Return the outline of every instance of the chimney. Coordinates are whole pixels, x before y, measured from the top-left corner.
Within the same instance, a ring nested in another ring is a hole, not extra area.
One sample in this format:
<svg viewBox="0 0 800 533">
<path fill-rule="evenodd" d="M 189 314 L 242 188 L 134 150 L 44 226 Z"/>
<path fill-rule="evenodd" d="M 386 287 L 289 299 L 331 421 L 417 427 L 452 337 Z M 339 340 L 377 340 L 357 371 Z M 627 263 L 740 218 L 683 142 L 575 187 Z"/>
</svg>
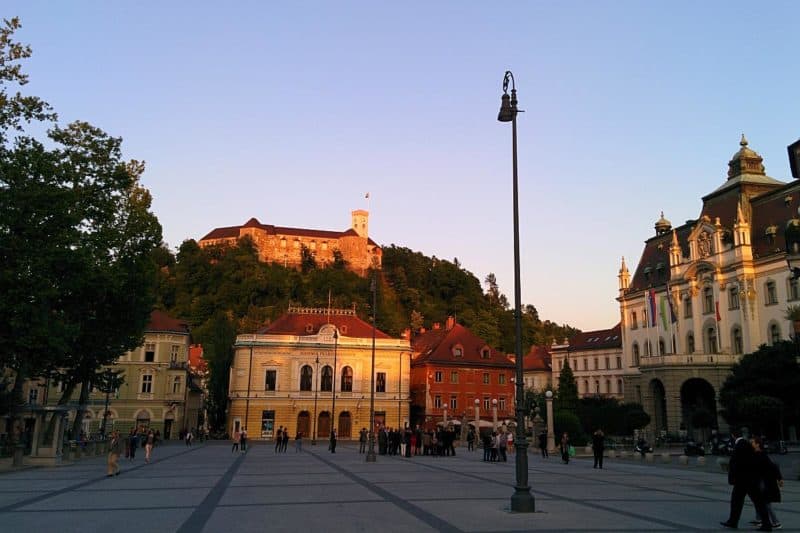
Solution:
<svg viewBox="0 0 800 533">
<path fill-rule="evenodd" d="M 452 330 L 455 324 L 455 320 L 454 316 L 449 316 L 447 317 L 446 326 L 446 330 Z"/>
<path fill-rule="evenodd" d="M 437 330 L 441 329 L 441 324 L 439 322 L 435 322 L 434 324 L 433 322 L 433 330 Z"/>
</svg>

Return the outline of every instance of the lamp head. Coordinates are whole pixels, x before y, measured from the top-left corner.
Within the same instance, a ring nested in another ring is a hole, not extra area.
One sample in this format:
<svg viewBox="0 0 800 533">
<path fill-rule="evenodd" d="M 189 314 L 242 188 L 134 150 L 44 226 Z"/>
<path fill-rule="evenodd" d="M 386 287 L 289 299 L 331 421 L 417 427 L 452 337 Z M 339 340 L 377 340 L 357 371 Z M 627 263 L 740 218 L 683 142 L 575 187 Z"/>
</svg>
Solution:
<svg viewBox="0 0 800 533">
<path fill-rule="evenodd" d="M 474 401 L 475 406 L 479 406 L 480 402 L 480 401 L 477 397 Z"/>
<path fill-rule="evenodd" d="M 492 399 L 492 401 L 491 402 L 493 406 L 496 406 L 498 402 L 497 403 L 497 399 Z"/>
<path fill-rule="evenodd" d="M 500 110 L 498 114 L 498 121 L 503 122 L 510 122 L 514 119 L 515 111 L 512 107 L 509 94 L 508 93 L 504 93 L 501 98 L 501 106 Z"/>
<path fill-rule="evenodd" d="M 553 392 L 549 390 L 547 391 L 546 391 L 545 395 L 547 399 L 551 399 L 553 396 Z"/>
</svg>

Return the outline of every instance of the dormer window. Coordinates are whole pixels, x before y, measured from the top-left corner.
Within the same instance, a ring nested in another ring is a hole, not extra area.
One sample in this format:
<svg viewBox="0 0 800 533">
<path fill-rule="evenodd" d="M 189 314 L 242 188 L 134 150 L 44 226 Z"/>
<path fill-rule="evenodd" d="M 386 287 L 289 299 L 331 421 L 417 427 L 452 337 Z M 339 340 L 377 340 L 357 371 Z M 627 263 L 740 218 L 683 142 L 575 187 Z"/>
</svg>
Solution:
<svg viewBox="0 0 800 533">
<path fill-rule="evenodd" d="M 490 349 L 487 347 L 483 347 L 480 352 L 482 360 L 483 359 L 489 359 L 490 357 Z"/>
<path fill-rule="evenodd" d="M 777 226 L 773 225 L 769 225 L 765 230 L 765 235 L 767 239 L 770 244 L 774 244 L 777 232 Z"/>
<path fill-rule="evenodd" d="M 313 333 L 314 329 L 314 328 L 313 324 L 310 323 L 305 326 L 305 332 L 309 334 Z"/>
<path fill-rule="evenodd" d="M 454 357 L 459 358 L 463 357 L 463 346 L 459 345 L 455 345 L 452 349 L 452 353 Z"/>
<path fill-rule="evenodd" d="M 347 325 L 343 325 L 339 328 L 340 330 L 342 335 L 346 335 L 348 331 L 348 327 Z"/>
<path fill-rule="evenodd" d="M 644 274 L 645 280 L 650 281 L 651 277 L 652 268 L 648 266 L 649 267 L 645 267 L 644 272 Z"/>
</svg>

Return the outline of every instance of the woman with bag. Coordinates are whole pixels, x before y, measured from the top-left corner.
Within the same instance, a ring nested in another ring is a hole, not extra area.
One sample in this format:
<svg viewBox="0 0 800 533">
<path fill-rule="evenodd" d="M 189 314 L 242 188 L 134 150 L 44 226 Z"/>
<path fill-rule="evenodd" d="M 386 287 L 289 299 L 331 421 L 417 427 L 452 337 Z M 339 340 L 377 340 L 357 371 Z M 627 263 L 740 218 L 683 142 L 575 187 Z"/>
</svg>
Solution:
<svg viewBox="0 0 800 533">
<path fill-rule="evenodd" d="M 563 432 L 560 443 L 560 448 L 562 460 L 564 464 L 569 464 L 570 450 L 569 437 L 567 432 Z"/>
<path fill-rule="evenodd" d="M 763 520 L 770 520 L 772 529 L 776 529 L 781 528 L 781 525 L 772 509 L 771 502 L 781 502 L 781 492 L 780 490 L 783 485 L 783 479 L 778 465 L 771 461 L 763 447 L 763 441 L 761 437 L 752 437 L 751 442 L 755 452 L 754 459 L 754 470 L 758 479 L 758 489 L 765 504 L 768 517 L 760 516 L 756 510 L 756 519 L 750 523 L 759 526 L 763 528 Z"/>
</svg>

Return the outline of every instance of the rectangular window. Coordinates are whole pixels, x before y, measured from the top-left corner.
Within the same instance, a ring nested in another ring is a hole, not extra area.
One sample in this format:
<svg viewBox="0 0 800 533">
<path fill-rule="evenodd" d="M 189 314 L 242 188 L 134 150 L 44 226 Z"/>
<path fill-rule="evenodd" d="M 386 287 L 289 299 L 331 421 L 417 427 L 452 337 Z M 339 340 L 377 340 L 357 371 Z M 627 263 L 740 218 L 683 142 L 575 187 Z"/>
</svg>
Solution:
<svg viewBox="0 0 800 533">
<path fill-rule="evenodd" d="M 32 388 L 29 390 L 28 403 L 31 404 L 36 404 L 38 400 L 38 388 Z"/>
<path fill-rule="evenodd" d="M 616 359 L 616 368 L 621 369 L 622 367 L 622 361 L 621 356 L 617 356 Z"/>
<path fill-rule="evenodd" d="M 610 359 L 609 357 L 605 357 L 605 369 L 610 369 Z"/>
<path fill-rule="evenodd" d="M 790 300 L 796 300 L 800 299 L 800 290 L 798 282 L 798 279 L 791 277 L 788 280 L 788 294 Z"/>
<path fill-rule="evenodd" d="M 386 372 L 378 372 L 376 375 L 376 392 L 381 393 L 386 393 Z"/>
<path fill-rule="evenodd" d="M 506 378 L 505 374 L 499 374 L 498 377 L 498 382 L 500 385 L 504 385 L 506 382 Z"/>
<path fill-rule="evenodd" d="M 583 369 L 584 371 L 588 371 L 589 367 L 588 363 L 588 359 L 584 359 L 583 362 Z M 576 369 L 577 371 L 577 368 Z"/>
<path fill-rule="evenodd" d="M 458 372 L 456 371 L 452 371 L 450 377 L 450 381 L 451 383 L 456 384 L 459 382 L 458 377 Z"/>
<path fill-rule="evenodd" d="M 500 397 L 498 401 L 498 407 L 500 411 L 505 411 L 506 409 L 506 398 L 504 397 Z"/>
<path fill-rule="evenodd" d="M 180 345 L 171 345 L 170 361 L 174 363 L 178 361 L 178 357 L 180 352 Z"/>
<path fill-rule="evenodd" d="M 488 373 L 483 373 L 483 384 L 489 384 L 490 382 L 490 374 Z"/>
<path fill-rule="evenodd" d="M 173 386 L 172 393 L 175 394 L 179 394 L 181 391 L 181 378 L 178 376 L 176 376 L 173 381 Z"/>
<path fill-rule="evenodd" d="M 490 409 L 490 405 L 491 401 L 489 397 L 484 397 L 483 400 L 483 408 L 486 412 L 487 411 Z"/>
<path fill-rule="evenodd" d="M 144 362 L 154 362 L 155 358 L 155 343 L 145 343 Z"/>
<path fill-rule="evenodd" d="M 687 296 L 684 300 L 684 318 L 692 318 L 693 314 L 692 305 L 692 301 L 690 296 Z"/>
<path fill-rule="evenodd" d="M 771 281 L 766 283 L 766 304 L 769 305 L 777 304 L 778 302 L 776 288 L 776 286 L 774 282 Z"/>
<path fill-rule="evenodd" d="M 632 312 L 631 317 L 631 329 L 638 329 L 638 323 L 637 314 L 636 312 Z"/>
<path fill-rule="evenodd" d="M 442 407 L 442 400 L 441 395 L 435 395 L 434 398 L 434 408 L 436 408 L 438 409 Z"/>
<path fill-rule="evenodd" d="M 277 370 L 266 370 L 265 377 L 265 391 L 276 391 L 276 384 Z"/>
<path fill-rule="evenodd" d="M 437 383 L 441 383 L 443 379 L 443 375 L 441 371 L 436 371 L 435 374 L 435 382 Z"/>
<path fill-rule="evenodd" d="M 457 396 L 451 396 L 450 399 L 450 409 L 452 410 L 456 410 L 457 408 Z"/>
<path fill-rule="evenodd" d="M 144 394 L 148 394 L 152 392 L 153 375 L 149 374 L 145 374 L 142 377 L 140 392 Z"/>
<path fill-rule="evenodd" d="M 274 430 L 275 412 L 274 410 L 262 410 L 261 433 L 261 437 L 267 439 L 272 438 L 274 434 Z"/>
<path fill-rule="evenodd" d="M 598 358 L 594 358 L 593 361 L 593 365 L 594 370 L 598 370 Z"/>
<path fill-rule="evenodd" d="M 735 310 L 740 308 L 740 301 L 738 288 L 732 287 L 729 291 L 729 310 Z"/>
<path fill-rule="evenodd" d="M 642 314 L 642 328 L 646 328 L 648 327 L 647 310 L 644 310 Z"/>
</svg>

